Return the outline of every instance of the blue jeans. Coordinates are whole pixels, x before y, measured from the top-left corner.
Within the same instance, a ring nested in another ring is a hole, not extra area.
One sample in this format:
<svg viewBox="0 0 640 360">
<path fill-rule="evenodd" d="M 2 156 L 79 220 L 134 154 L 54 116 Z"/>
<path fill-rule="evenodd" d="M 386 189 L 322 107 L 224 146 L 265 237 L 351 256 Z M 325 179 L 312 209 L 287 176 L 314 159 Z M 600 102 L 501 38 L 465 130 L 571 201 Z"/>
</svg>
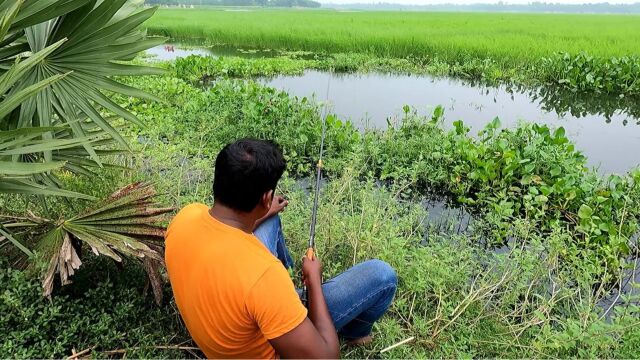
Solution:
<svg viewBox="0 0 640 360">
<path fill-rule="evenodd" d="M 397 285 L 397 278 L 395 272 L 390 265 L 380 260 L 370 260 L 356 265 L 322 285 L 324 296 L 335 327 L 341 337 L 348 339 L 357 339 L 370 334 L 374 323 L 384 314 L 392 302 Z M 274 216 L 262 223 L 254 232 L 255 236 L 281 261 L 286 268 L 292 267 L 293 262 L 286 246 L 279 216 Z"/>
</svg>

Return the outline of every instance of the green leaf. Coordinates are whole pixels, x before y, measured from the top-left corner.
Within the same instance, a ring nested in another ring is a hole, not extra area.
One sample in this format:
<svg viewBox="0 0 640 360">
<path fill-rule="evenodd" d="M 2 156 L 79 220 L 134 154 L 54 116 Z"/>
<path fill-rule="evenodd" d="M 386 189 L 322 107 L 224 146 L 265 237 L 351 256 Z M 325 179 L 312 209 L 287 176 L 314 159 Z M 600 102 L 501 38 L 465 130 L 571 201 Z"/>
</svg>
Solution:
<svg viewBox="0 0 640 360">
<path fill-rule="evenodd" d="M 75 147 L 91 140 L 88 138 L 79 138 L 75 139 L 60 139 L 42 140 L 34 141 L 27 145 L 18 147 L 14 149 L 11 149 L 0 151 L 0 155 L 21 155 L 33 153 L 63 149 Z"/>
<path fill-rule="evenodd" d="M 579 209 L 578 214 L 579 218 L 583 219 L 587 219 L 592 217 L 591 216 L 593 215 L 593 209 L 587 205 L 585 204 L 583 204 Z"/>
<path fill-rule="evenodd" d="M 58 81 L 66 76 L 68 74 L 60 74 L 51 77 L 29 86 L 6 98 L 0 103 L 0 118 L 4 118 L 6 116 L 12 111 L 23 103 L 27 99 L 37 94 L 37 92 L 50 85 Z"/>
<path fill-rule="evenodd" d="M 548 197 L 544 195 L 538 195 L 535 197 L 535 201 L 539 203 L 544 203 L 548 202 Z"/>
<path fill-rule="evenodd" d="M 8 32 L 14 19 L 18 14 L 18 12 L 23 3 L 24 0 L 16 0 L 12 5 L 10 4 L 8 8 L 6 8 L 2 15 L 0 19 L 0 39 L 5 39 Z"/>
<path fill-rule="evenodd" d="M 5 97 L 0 105 L 0 118 L 6 116 L 19 107 L 18 127 L 45 126 L 69 123 L 72 131 L 63 134 L 86 139 L 88 126 L 78 123 L 79 119 L 87 119 L 104 130 L 106 135 L 119 142 L 121 147 L 126 148 L 127 142 L 110 123 L 112 114 L 141 126 L 137 117 L 107 97 L 104 92 L 112 92 L 159 101 L 157 97 L 113 80 L 115 76 L 162 74 L 167 70 L 143 66 L 120 64 L 115 61 L 133 58 L 137 53 L 165 41 L 161 38 L 146 38 L 144 32 L 139 29 L 141 24 L 155 12 L 156 8 L 143 8 L 140 1 L 117 0 L 111 1 L 77 0 L 27 0 L 18 12 L 11 30 L 30 25 L 24 31 L 28 40 L 26 49 L 7 43 L 0 51 L 6 50 L 7 56 L 14 56 L 19 53 L 36 53 L 11 68 L 0 77 L 0 90 L 8 90 L 10 95 Z M 81 146 L 96 164 L 102 165 L 94 144 L 86 142 Z M 42 140 L 54 139 L 62 133 L 44 131 L 41 135 Z M 55 149 L 43 150 L 41 155 L 48 161 L 52 160 Z M 68 164 L 79 173 L 89 174 L 76 164 Z"/>
<path fill-rule="evenodd" d="M 83 6 L 92 0 L 30 0 L 25 3 L 12 25 L 11 30 L 19 30 L 33 25 L 38 24 L 65 14 L 78 8 Z"/>
<path fill-rule="evenodd" d="M 30 257 L 34 255 L 32 251 L 31 251 L 21 243 L 12 236 L 9 232 L 5 231 L 4 231 L 2 227 L 0 227 L 0 234 L 8 240 L 15 246 L 19 249 L 26 255 Z"/>
<path fill-rule="evenodd" d="M 66 163 L 62 162 L 32 163 L 10 162 L 4 161 L 0 161 L 0 175 L 5 175 L 9 176 L 13 175 L 24 176 L 51 171 L 62 167 Z"/>
<path fill-rule="evenodd" d="M 91 196 L 79 193 L 56 188 L 51 187 L 39 184 L 32 181 L 15 179 L 3 179 L 0 183 L 0 193 L 12 193 L 32 195 L 56 196 L 78 198 L 89 200 L 94 200 L 95 198 Z"/>
<path fill-rule="evenodd" d="M 564 128 L 565 127 L 560 127 L 556 129 L 554 133 L 554 138 L 558 139 L 565 138 L 565 134 L 566 132 Z"/>
<path fill-rule="evenodd" d="M 19 80 L 29 71 L 39 64 L 49 55 L 63 44 L 66 39 L 62 40 L 49 46 L 29 57 L 23 61 L 19 61 L 7 72 L 0 77 L 0 93 L 5 93 Z"/>
</svg>

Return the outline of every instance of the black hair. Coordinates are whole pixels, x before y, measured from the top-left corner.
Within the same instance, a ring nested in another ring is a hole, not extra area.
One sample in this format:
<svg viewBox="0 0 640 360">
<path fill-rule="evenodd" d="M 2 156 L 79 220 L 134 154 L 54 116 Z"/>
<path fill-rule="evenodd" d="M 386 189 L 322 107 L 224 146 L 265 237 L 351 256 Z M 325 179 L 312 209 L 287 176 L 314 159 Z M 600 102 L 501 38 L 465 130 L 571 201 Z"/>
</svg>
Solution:
<svg viewBox="0 0 640 360">
<path fill-rule="evenodd" d="M 213 190 L 214 200 L 236 210 L 244 212 L 250 212 L 257 206 L 263 194 L 270 190 L 274 190 L 286 167 L 286 162 L 278 145 L 273 142 L 246 138 L 239 140 L 224 147 L 217 156 L 215 164 L 215 172 L 213 184 Z"/>
</svg>

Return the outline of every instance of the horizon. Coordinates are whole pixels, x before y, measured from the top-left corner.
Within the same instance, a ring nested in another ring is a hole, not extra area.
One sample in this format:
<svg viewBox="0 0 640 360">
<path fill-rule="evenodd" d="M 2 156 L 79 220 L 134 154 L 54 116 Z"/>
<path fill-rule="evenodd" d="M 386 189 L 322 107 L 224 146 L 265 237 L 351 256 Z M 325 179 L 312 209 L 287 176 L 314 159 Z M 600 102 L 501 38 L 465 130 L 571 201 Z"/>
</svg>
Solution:
<svg viewBox="0 0 640 360">
<path fill-rule="evenodd" d="M 603 4 L 607 3 L 611 5 L 630 5 L 640 3 L 636 0 L 601 1 L 588 2 L 580 0 L 558 0 L 549 2 L 543 1 L 536 2 L 525 0 L 513 0 L 509 1 L 489 0 L 482 1 L 472 0 L 426 0 L 422 1 L 418 0 L 385 0 L 381 1 L 339 0 L 315 0 L 324 5 L 354 5 L 358 4 L 363 5 L 389 4 L 393 5 L 412 6 L 447 5 L 496 5 L 500 4 L 505 5 L 526 5 L 534 3 L 556 4 L 567 5 L 586 5 Z"/>
</svg>

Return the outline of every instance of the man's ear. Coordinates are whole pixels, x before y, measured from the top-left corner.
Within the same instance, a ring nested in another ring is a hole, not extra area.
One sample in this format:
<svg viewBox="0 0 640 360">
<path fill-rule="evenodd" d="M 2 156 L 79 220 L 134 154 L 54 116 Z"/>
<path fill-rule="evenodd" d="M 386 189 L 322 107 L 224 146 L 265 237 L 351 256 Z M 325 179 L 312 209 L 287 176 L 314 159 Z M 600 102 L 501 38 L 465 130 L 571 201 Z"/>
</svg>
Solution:
<svg viewBox="0 0 640 360">
<path fill-rule="evenodd" d="M 262 198 L 263 206 L 268 210 L 270 209 L 272 201 L 273 201 L 274 191 L 272 190 L 267 191 L 269 192 L 264 193 Z"/>
</svg>

